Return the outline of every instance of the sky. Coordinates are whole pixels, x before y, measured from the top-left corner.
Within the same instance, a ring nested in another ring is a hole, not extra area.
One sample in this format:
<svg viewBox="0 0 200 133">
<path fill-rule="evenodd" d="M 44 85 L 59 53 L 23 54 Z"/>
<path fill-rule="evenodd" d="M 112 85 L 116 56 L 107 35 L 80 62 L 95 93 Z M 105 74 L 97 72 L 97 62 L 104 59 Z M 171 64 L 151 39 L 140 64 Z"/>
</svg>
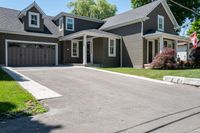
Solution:
<svg viewBox="0 0 200 133">
<path fill-rule="evenodd" d="M 71 1 L 74 1 L 72 0 L 35 0 L 39 6 L 40 6 L 47 15 L 55 16 L 56 15 L 63 11 L 66 12 L 70 12 L 70 9 L 67 8 L 66 4 Z M 13 9 L 22 10 L 33 2 L 34 0 L 0 0 L 0 7 L 12 8 Z M 131 0 L 107 0 L 111 3 L 117 5 L 118 12 L 116 13 L 118 14 L 131 9 Z"/>
</svg>

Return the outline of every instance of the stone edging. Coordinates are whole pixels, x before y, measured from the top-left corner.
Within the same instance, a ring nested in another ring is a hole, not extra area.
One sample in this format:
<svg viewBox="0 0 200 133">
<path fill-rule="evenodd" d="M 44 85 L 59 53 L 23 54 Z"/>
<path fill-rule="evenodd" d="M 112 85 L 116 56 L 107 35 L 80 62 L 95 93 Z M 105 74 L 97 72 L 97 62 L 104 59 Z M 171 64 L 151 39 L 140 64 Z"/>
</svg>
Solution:
<svg viewBox="0 0 200 133">
<path fill-rule="evenodd" d="M 171 76 L 164 76 L 163 79 L 164 81 L 171 82 L 179 84 L 183 84 L 188 85 L 200 87 L 200 79 L 196 78 L 187 78 L 183 77 Z"/>
</svg>

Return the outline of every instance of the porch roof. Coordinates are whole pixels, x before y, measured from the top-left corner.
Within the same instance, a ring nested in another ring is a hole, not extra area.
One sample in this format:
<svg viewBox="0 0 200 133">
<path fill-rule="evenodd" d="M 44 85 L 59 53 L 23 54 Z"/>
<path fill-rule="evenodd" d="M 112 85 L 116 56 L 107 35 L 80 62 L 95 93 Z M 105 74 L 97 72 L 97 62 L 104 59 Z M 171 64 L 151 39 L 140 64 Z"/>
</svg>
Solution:
<svg viewBox="0 0 200 133">
<path fill-rule="evenodd" d="M 154 33 L 147 34 L 143 36 L 145 39 L 154 39 L 162 37 L 168 39 L 169 39 L 185 42 L 191 42 L 189 38 L 187 37 L 185 37 L 177 35 L 166 33 L 164 33 L 162 32 L 157 31 Z"/>
<path fill-rule="evenodd" d="M 61 41 L 70 40 L 77 38 L 83 37 L 85 35 L 93 37 L 107 37 L 105 38 L 109 37 L 114 38 L 119 38 L 120 40 L 121 36 L 111 33 L 95 29 L 88 29 L 90 30 L 85 30 L 81 31 L 68 35 L 65 36 L 60 38 L 59 40 Z"/>
</svg>

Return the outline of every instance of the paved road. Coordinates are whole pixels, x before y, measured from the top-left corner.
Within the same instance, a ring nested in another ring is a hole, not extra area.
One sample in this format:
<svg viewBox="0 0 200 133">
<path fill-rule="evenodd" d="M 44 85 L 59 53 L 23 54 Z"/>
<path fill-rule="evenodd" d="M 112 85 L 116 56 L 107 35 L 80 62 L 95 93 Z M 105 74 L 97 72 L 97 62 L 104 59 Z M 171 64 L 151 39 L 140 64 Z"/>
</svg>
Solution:
<svg viewBox="0 0 200 133">
<path fill-rule="evenodd" d="M 54 133 L 140 133 L 144 132 L 149 133 L 199 133 L 200 129 L 200 89 L 195 87 L 176 85 L 169 85 L 113 74 L 88 69 L 79 67 L 62 67 L 60 68 L 14 68 L 19 72 L 59 93 L 63 95 L 62 97 L 53 99 L 45 100 L 50 109 L 49 112 L 32 117 L 18 119 L 0 123 L 0 132 L 33 133 L 53 132 Z"/>
</svg>

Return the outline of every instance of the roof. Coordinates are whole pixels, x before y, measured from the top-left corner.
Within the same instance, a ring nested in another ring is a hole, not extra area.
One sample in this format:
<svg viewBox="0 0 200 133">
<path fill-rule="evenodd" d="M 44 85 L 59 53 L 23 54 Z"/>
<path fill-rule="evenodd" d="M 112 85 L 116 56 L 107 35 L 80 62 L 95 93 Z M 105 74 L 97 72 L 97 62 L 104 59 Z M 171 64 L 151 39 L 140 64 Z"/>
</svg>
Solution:
<svg viewBox="0 0 200 133">
<path fill-rule="evenodd" d="M 98 37 L 110 37 L 117 38 L 121 38 L 121 36 L 111 33 L 103 31 L 96 29 L 88 29 L 90 30 L 85 30 L 81 31 L 68 35 L 65 36 L 60 38 L 60 41 L 68 40 L 81 37 L 85 35 L 89 36 Z"/>
<path fill-rule="evenodd" d="M 47 16 L 46 15 L 43 11 L 38 5 L 35 1 L 34 2 L 20 12 L 18 16 L 21 18 L 27 14 L 25 13 L 33 7 L 35 7 L 43 16 Z"/>
<path fill-rule="evenodd" d="M 19 33 L 18 34 L 30 33 L 28 34 L 32 33 L 33 35 L 36 34 L 46 34 L 44 33 L 38 33 L 32 32 L 28 32 L 24 30 L 24 25 L 20 20 L 18 17 L 18 16 L 20 12 L 19 10 L 16 10 L 5 8 L 0 7 L 0 32 Z M 58 29 L 55 24 L 51 21 L 51 17 L 49 16 L 45 16 L 44 19 L 44 24 L 47 28 L 52 34 L 47 34 L 49 35 L 56 36 L 60 36 L 59 30 Z"/>
<path fill-rule="evenodd" d="M 144 35 L 143 37 L 147 39 L 151 39 L 160 38 L 161 37 L 175 40 L 180 41 L 186 42 L 190 42 L 190 39 L 187 37 L 176 35 L 171 34 L 167 33 L 159 32 L 161 31 L 157 31 L 154 33 L 152 33 Z"/>
<path fill-rule="evenodd" d="M 63 16 L 76 18 L 90 21 L 101 23 L 105 23 L 105 21 L 93 18 L 84 16 L 80 16 L 68 13 L 64 12 L 62 12 L 60 13 L 53 18 L 52 20 L 56 21 L 58 19 Z"/>
<path fill-rule="evenodd" d="M 177 23 L 175 18 L 172 13 L 165 0 L 158 0 L 156 1 L 155 1 L 145 5 L 138 8 L 133 9 L 129 11 L 125 12 L 115 16 L 105 19 L 106 23 L 101 27 L 100 26 L 100 30 L 108 30 L 123 26 L 130 24 L 139 22 L 144 21 L 149 18 L 146 16 L 153 11 L 160 3 L 162 3 L 170 18 L 175 26 L 178 26 L 178 23 Z"/>
</svg>

